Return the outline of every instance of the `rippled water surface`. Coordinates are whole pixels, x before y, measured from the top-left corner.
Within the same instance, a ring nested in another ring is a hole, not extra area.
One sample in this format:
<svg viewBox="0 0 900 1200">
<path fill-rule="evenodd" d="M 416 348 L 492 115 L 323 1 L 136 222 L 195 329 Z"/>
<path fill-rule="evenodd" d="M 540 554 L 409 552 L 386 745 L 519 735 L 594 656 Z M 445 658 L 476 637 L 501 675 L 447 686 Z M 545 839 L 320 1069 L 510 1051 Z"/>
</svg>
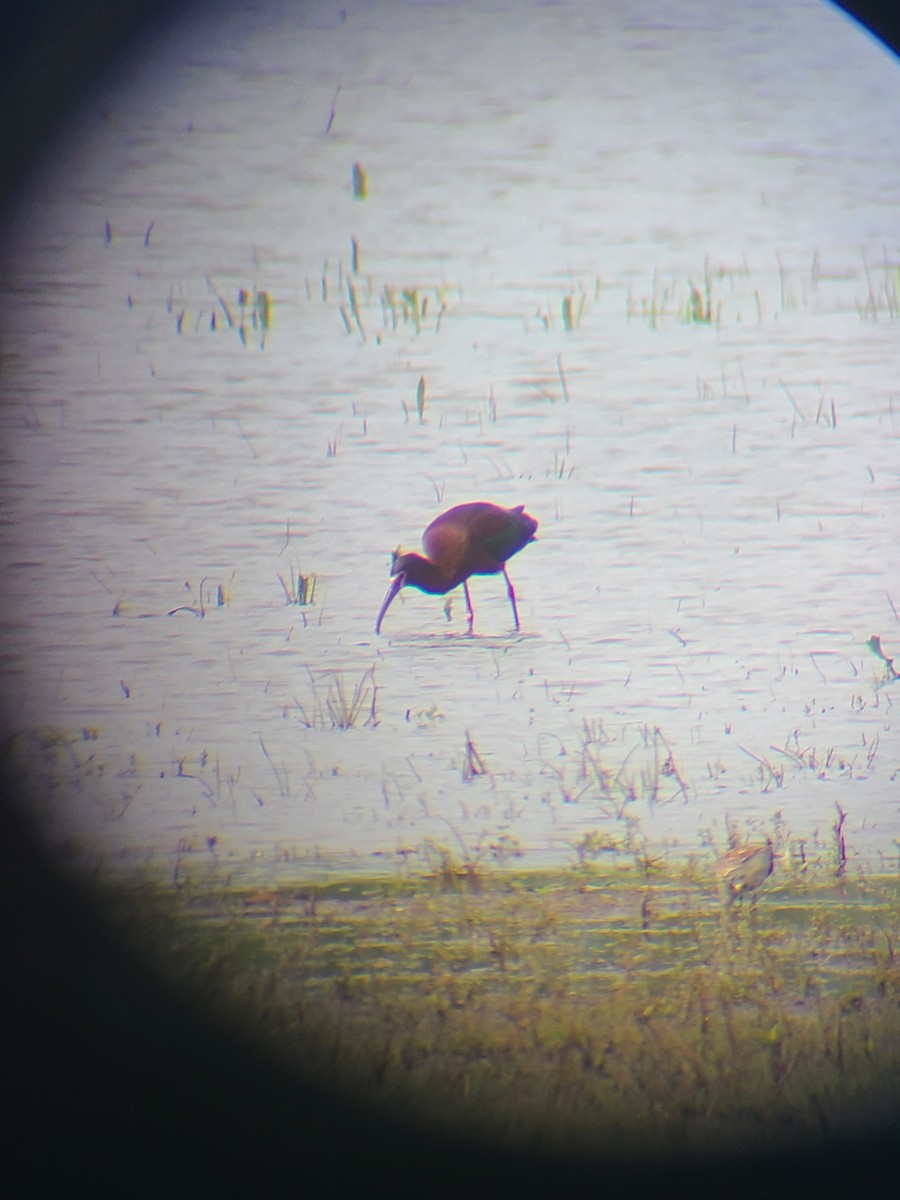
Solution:
<svg viewBox="0 0 900 1200">
<path fill-rule="evenodd" d="M 865 645 L 877 633 L 888 657 L 898 652 L 900 167 L 895 151 L 900 78 L 895 61 L 833 9 L 820 4 L 572 3 L 509 11 L 502 5 L 262 4 L 209 26 L 189 21 L 104 85 L 81 112 L 6 235 L 3 528 L 5 731 L 38 789 L 39 820 L 50 841 L 80 858 L 127 865 L 330 856 L 367 866 L 421 860 L 429 839 L 471 854 L 523 850 L 533 862 L 566 860 L 586 832 L 691 848 L 776 824 L 824 853 L 841 809 L 849 853 L 870 866 L 897 863 L 900 752 L 888 668 Z M 475 636 L 467 639 L 460 595 L 446 623 L 440 599 L 407 589 L 373 635 L 394 546 L 417 548 L 422 529 L 441 509 L 473 498 L 526 507 L 541 523 L 537 542 L 511 561 L 523 631 L 513 634 L 502 578 L 474 579 Z M 294 574 L 316 579 L 312 604 L 287 603 Z M 354 197 L 353 163 L 366 171 L 368 196 Z"/>
</svg>

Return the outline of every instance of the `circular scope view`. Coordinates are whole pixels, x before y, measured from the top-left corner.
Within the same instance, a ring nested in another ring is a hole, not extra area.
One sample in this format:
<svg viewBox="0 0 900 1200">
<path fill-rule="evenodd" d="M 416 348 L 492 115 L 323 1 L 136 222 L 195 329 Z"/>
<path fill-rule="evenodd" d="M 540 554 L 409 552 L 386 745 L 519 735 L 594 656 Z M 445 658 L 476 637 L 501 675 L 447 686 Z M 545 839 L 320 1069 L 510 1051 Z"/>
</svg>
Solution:
<svg viewBox="0 0 900 1200">
<path fill-rule="evenodd" d="M 62 127 L 3 229 L 3 754 L 21 815 L 62 877 L 83 887 L 114 932 L 180 993 L 239 1025 L 268 1060 L 383 1112 L 492 1147 L 612 1161 L 810 1148 L 897 1119 L 900 1101 L 900 423 L 900 69 L 889 51 L 834 6 L 797 0 L 562 0 L 551 3 L 262 2 L 188 8 L 108 71 Z"/>
</svg>

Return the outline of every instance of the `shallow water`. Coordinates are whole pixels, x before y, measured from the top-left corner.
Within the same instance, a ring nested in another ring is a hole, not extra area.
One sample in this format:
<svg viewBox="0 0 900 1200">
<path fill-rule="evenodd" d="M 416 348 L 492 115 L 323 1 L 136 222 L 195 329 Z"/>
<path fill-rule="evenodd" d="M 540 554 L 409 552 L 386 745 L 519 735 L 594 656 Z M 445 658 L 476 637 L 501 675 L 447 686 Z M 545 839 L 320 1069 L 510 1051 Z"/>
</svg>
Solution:
<svg viewBox="0 0 900 1200">
<path fill-rule="evenodd" d="M 428 839 L 489 858 L 517 845 L 533 863 L 565 860 L 587 830 L 625 841 L 630 818 L 652 845 L 724 846 L 728 819 L 749 833 L 783 823 L 811 852 L 830 853 L 839 804 L 850 854 L 863 865 L 897 864 L 900 751 L 884 665 L 864 645 L 877 632 L 889 656 L 898 649 L 898 398 L 896 393 L 900 174 L 894 148 L 900 77 L 895 62 L 837 12 L 820 4 L 565 4 L 536 8 L 514 23 L 504 5 L 410 7 L 373 3 L 346 9 L 267 3 L 207 27 L 191 19 L 92 98 L 6 235 L 3 526 L 5 730 L 41 779 L 39 819 L 51 843 L 106 864 L 338 855 L 367 865 L 413 861 Z M 537 542 L 511 561 L 523 632 L 514 636 L 502 578 L 474 580 L 475 636 L 467 639 L 460 595 L 446 624 L 439 599 L 407 590 L 373 636 L 394 545 L 413 548 L 437 511 L 471 498 L 524 506 L 541 522 Z M 271 294 L 274 324 L 264 332 L 239 305 L 239 288 Z M 291 571 L 317 577 L 312 606 L 284 603 Z M 418 325 L 385 291 L 419 290 Z M 366 168 L 369 197 L 353 199 L 352 163 Z M 423 422 L 415 414 L 419 377 L 428 381 Z"/>
</svg>

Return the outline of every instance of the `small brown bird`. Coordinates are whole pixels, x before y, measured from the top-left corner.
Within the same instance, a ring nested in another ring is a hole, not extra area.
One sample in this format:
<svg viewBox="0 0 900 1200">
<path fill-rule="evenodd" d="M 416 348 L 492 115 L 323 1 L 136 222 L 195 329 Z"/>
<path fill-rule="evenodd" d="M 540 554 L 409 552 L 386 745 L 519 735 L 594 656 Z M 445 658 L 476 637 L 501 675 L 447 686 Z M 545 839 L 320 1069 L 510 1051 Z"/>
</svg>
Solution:
<svg viewBox="0 0 900 1200">
<path fill-rule="evenodd" d="M 746 892 L 758 889 L 773 870 L 774 854 L 771 839 L 767 838 L 764 844 L 749 845 L 735 848 L 725 853 L 717 860 L 715 871 L 723 904 L 729 904 Z"/>
</svg>

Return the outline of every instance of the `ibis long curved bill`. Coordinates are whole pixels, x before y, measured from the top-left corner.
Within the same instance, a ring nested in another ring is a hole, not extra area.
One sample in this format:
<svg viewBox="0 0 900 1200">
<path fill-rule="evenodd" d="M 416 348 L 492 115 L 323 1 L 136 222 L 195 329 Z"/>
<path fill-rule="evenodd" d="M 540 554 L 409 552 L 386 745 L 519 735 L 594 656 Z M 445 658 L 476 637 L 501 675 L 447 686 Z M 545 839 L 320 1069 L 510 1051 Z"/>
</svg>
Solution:
<svg viewBox="0 0 900 1200">
<path fill-rule="evenodd" d="M 405 572 L 401 572 L 394 576 L 394 577 L 382 603 L 376 620 L 375 631 L 376 635 L 380 633 L 382 623 L 386 612 L 395 597 L 401 589 L 406 584 L 406 577 Z"/>
</svg>

